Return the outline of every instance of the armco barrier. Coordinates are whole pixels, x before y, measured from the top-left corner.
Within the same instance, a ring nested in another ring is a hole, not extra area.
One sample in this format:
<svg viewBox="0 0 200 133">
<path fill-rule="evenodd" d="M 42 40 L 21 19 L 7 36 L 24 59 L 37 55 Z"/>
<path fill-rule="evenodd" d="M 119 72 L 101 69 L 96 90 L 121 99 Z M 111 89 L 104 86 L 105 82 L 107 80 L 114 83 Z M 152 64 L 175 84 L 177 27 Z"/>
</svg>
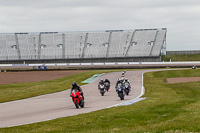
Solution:
<svg viewBox="0 0 200 133">
<path fill-rule="evenodd" d="M 177 64 L 178 66 L 178 64 L 182 65 L 180 64 L 187 65 L 200 65 L 200 61 L 195 61 L 197 62 L 114 62 L 98 63 L 53 63 L 37 64 L 0 64 L 0 67 L 8 67 L 23 66 L 21 67 L 26 66 L 31 66 L 29 67 L 38 66 L 109 66 L 107 65 L 112 66 L 118 66 L 122 65 L 120 66 L 127 65 L 170 65 Z"/>
</svg>

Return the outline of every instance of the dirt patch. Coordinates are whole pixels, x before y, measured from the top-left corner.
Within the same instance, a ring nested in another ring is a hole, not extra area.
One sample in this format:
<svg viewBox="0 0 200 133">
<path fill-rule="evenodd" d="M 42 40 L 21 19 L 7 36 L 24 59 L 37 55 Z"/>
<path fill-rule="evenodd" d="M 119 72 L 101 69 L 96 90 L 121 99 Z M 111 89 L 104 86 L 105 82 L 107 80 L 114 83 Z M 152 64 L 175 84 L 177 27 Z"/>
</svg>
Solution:
<svg viewBox="0 0 200 133">
<path fill-rule="evenodd" d="M 28 72 L 5 72 L 7 73 L 1 72 L 0 75 L 0 84 L 4 84 L 19 83 L 34 82 L 38 82 L 43 81 L 56 79 L 64 77 L 75 74 L 83 72 L 86 72 L 82 70 L 71 70 L 69 71 L 38 71 L 34 72 L 36 71 Z"/>
<path fill-rule="evenodd" d="M 181 83 L 192 82 L 196 82 L 200 81 L 200 77 L 182 77 L 178 78 L 167 78 L 167 82 L 168 84 L 175 83 Z"/>
</svg>

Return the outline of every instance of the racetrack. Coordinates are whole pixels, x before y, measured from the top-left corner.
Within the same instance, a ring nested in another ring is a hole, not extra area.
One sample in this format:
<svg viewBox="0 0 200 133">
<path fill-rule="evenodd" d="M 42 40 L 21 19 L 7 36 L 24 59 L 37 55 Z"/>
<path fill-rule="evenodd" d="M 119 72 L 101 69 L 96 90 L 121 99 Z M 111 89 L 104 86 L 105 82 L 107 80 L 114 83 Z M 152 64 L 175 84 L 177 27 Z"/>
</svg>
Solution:
<svg viewBox="0 0 200 133">
<path fill-rule="evenodd" d="M 97 80 L 93 83 L 82 86 L 85 98 L 85 108 L 80 109 L 76 109 L 70 97 L 69 90 L 64 91 L 56 93 L 44 95 L 26 99 L 15 101 L 3 103 L 0 104 L 0 127 L 7 127 L 25 124 L 37 122 L 42 121 L 63 117 L 80 114 L 81 113 L 86 113 L 97 110 L 103 109 L 110 106 L 129 100 L 133 99 L 137 97 L 141 94 L 142 84 L 142 73 L 147 72 L 153 70 L 141 70 L 139 71 L 128 71 L 125 75 L 130 81 L 132 85 L 132 90 L 129 96 L 125 96 L 125 100 L 121 101 L 117 95 L 115 91 L 115 87 L 116 79 L 121 76 L 121 72 L 117 72 L 105 74 L 100 78 L 108 78 L 111 82 L 111 89 L 105 93 L 105 96 L 101 96 L 97 88 L 99 80 Z"/>
</svg>

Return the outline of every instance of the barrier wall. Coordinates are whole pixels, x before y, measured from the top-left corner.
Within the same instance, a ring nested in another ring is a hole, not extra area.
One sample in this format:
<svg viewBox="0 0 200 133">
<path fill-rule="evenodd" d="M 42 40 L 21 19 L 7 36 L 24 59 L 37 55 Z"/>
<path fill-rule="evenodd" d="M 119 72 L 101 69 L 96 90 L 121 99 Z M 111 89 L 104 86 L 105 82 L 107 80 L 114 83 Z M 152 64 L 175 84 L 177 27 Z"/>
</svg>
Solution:
<svg viewBox="0 0 200 133">
<path fill-rule="evenodd" d="M 123 57 L 119 58 L 96 58 L 90 59 L 92 58 L 84 59 L 86 58 L 82 59 L 57 59 L 51 60 L 53 59 L 39 60 L 12 60 L 0 61 L 0 64 L 23 64 L 40 63 L 69 63 L 89 63 L 93 62 L 91 63 L 102 62 L 159 62 L 161 61 L 161 57 L 128 57 L 124 58 Z"/>
<path fill-rule="evenodd" d="M 25 67 L 42 66 L 48 66 L 46 67 L 51 66 L 122 66 L 126 65 L 124 66 L 131 65 L 129 66 L 136 65 L 148 65 L 155 66 L 160 65 L 158 66 L 173 65 L 181 66 L 183 65 L 188 66 L 195 65 L 199 66 L 200 65 L 200 61 L 197 61 L 193 62 L 110 62 L 94 63 L 50 63 L 34 64 L 0 64 L 0 67 Z"/>
</svg>

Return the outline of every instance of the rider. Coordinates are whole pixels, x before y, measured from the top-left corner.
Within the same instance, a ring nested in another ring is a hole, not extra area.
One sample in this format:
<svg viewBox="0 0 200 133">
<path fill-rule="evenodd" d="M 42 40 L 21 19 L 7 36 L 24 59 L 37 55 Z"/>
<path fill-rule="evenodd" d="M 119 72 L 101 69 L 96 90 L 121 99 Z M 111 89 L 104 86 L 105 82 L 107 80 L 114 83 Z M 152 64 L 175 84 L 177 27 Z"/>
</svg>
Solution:
<svg viewBox="0 0 200 133">
<path fill-rule="evenodd" d="M 130 90 L 131 88 L 131 84 L 129 80 L 127 79 L 129 78 L 125 78 L 123 82 L 123 84 L 124 86 L 126 82 L 127 83 L 130 85 Z"/>
<path fill-rule="evenodd" d="M 125 75 L 126 71 L 124 71 L 126 70 L 122 71 L 122 75 Z"/>
<path fill-rule="evenodd" d="M 125 79 L 124 75 L 122 75 L 121 78 L 121 82 L 123 83 Z"/>
<path fill-rule="evenodd" d="M 128 78 L 125 78 L 123 82 L 123 83 L 128 82 L 130 85 L 130 80 L 129 82 Z"/>
<path fill-rule="evenodd" d="M 117 82 L 115 87 L 117 90 L 117 87 L 120 83 L 122 86 L 123 83 L 121 79 L 119 78 L 118 77 Z"/>
<path fill-rule="evenodd" d="M 83 92 L 79 85 L 76 85 L 78 84 L 74 81 L 72 84 L 72 86 L 70 94 L 71 94 L 74 89 L 77 89 L 78 90 L 80 95 L 82 96 L 83 100 L 84 100 Z"/>
<path fill-rule="evenodd" d="M 107 81 L 110 85 L 110 81 L 106 78 L 104 82 L 106 83 Z"/>
<path fill-rule="evenodd" d="M 101 79 L 98 85 L 98 89 L 100 89 L 100 85 L 104 85 L 104 83 L 105 83 L 103 79 Z"/>
</svg>

